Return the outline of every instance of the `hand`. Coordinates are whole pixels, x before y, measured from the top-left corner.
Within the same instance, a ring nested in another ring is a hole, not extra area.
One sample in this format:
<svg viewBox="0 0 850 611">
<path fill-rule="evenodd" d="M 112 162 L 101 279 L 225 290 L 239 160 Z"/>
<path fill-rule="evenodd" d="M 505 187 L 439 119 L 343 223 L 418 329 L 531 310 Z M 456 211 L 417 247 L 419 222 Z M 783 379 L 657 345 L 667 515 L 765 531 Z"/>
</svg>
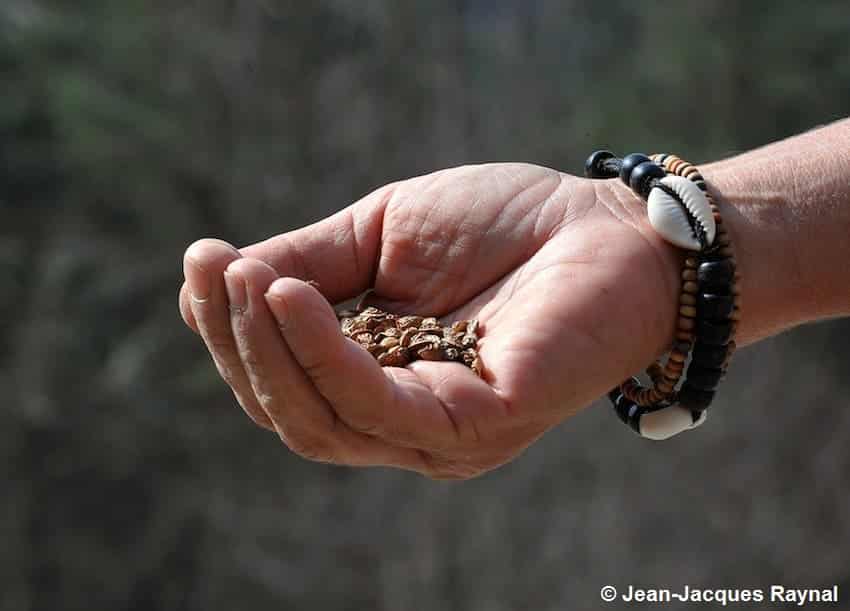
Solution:
<svg viewBox="0 0 850 611">
<path fill-rule="evenodd" d="M 495 164 L 451 169 L 389 185 L 323 221 L 239 250 L 217 240 L 200 240 L 187 249 L 184 266 L 188 285 L 181 292 L 181 309 L 187 323 L 202 335 L 221 373 L 248 414 L 260 425 L 275 430 L 291 449 L 307 458 L 349 465 L 392 465 L 439 478 L 469 478 L 509 461 L 548 430 L 663 353 L 673 333 L 678 285 L 678 256 L 649 226 L 642 203 L 619 181 L 591 181 L 526 164 Z M 445 320 L 476 317 L 480 320 L 483 380 L 458 363 L 416 361 L 405 368 L 381 368 L 368 353 L 342 335 L 330 304 L 355 296 L 374 287 L 373 305 L 395 312 L 438 316 Z"/>
</svg>

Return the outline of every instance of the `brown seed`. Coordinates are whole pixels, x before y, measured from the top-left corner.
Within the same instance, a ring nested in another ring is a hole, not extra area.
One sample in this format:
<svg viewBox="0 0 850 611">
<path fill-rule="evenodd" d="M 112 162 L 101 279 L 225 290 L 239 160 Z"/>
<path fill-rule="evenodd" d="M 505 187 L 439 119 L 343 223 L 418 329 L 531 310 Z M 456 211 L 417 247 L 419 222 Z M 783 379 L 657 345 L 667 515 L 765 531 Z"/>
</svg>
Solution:
<svg viewBox="0 0 850 611">
<path fill-rule="evenodd" d="M 399 342 L 402 346 L 407 347 L 410 345 L 412 339 L 418 331 L 415 327 L 410 327 L 403 330 L 400 337 Z"/>
<path fill-rule="evenodd" d="M 466 333 L 469 321 L 464 320 L 460 320 L 454 322 L 451 327 L 452 332 L 456 334 L 462 334 Z"/>
<path fill-rule="evenodd" d="M 411 315 L 403 316 L 398 318 L 396 322 L 399 329 L 404 330 L 410 328 L 414 328 L 419 327 L 423 319 L 419 316 Z"/>
<path fill-rule="evenodd" d="M 394 337 L 386 337 L 381 340 L 380 345 L 381 346 L 386 349 L 392 348 L 396 346 L 400 343 L 398 339 Z"/>
<path fill-rule="evenodd" d="M 379 344 L 373 344 L 365 347 L 376 359 L 388 349 Z"/>
<path fill-rule="evenodd" d="M 374 338 L 372 334 L 368 332 L 359 332 L 354 337 L 355 341 L 361 344 L 370 344 L 374 343 Z"/>
<path fill-rule="evenodd" d="M 385 331 L 389 329 L 397 329 L 396 325 L 394 320 L 385 319 L 377 322 L 372 329 L 375 334 Z"/>
<path fill-rule="evenodd" d="M 405 350 L 399 346 L 395 346 L 378 357 L 378 363 L 382 366 L 391 366 L 402 367 L 408 364 L 409 360 Z"/>
<path fill-rule="evenodd" d="M 417 356 L 423 360 L 434 361 L 443 360 L 443 352 L 438 345 L 433 345 L 431 346 L 424 347 L 416 351 Z"/>
</svg>

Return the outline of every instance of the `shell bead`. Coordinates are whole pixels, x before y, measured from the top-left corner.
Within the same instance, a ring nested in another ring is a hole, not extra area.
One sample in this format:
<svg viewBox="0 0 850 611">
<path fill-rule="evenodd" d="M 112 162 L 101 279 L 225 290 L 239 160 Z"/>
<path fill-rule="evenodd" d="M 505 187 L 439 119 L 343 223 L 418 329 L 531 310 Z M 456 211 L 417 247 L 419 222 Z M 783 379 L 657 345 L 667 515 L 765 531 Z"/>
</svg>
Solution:
<svg viewBox="0 0 850 611">
<path fill-rule="evenodd" d="M 679 405 L 672 405 L 661 409 L 645 413 L 640 418 L 638 423 L 641 436 L 654 440 L 664 440 L 682 432 L 700 426 L 705 420 L 705 411 L 695 419 L 691 411 Z"/>
<path fill-rule="evenodd" d="M 647 212 L 652 227 L 670 243 L 688 250 L 701 251 L 701 246 L 688 220 L 687 214 L 680 203 L 672 196 L 660 188 L 653 188 L 647 199 Z M 692 182 L 680 176 L 667 176 L 659 181 L 674 192 L 681 200 L 687 210 L 704 229 L 708 246 L 713 243 L 716 233 L 716 226 L 710 205 L 704 193 Z"/>
</svg>

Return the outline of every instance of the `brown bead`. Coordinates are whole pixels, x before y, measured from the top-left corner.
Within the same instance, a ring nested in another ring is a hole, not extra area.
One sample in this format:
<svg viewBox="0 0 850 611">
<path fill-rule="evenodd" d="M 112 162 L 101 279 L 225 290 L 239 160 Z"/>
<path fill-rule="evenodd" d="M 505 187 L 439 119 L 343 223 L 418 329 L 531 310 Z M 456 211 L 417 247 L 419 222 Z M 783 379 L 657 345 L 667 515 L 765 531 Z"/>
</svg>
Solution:
<svg viewBox="0 0 850 611">
<path fill-rule="evenodd" d="M 684 361 L 677 361 L 669 360 L 665 365 L 664 369 L 665 373 L 677 373 L 681 372 L 684 368 Z"/>
<path fill-rule="evenodd" d="M 694 329 L 695 323 L 694 318 L 688 318 L 683 316 L 679 316 L 677 323 L 678 329 L 684 331 L 690 331 Z"/>
<path fill-rule="evenodd" d="M 675 336 L 677 340 L 681 341 L 685 341 L 689 342 L 693 340 L 693 336 L 692 332 L 683 330 L 678 330 Z"/>
<path fill-rule="evenodd" d="M 699 261 L 697 257 L 686 257 L 684 264 L 685 267 L 690 268 L 696 269 L 699 265 Z"/>
<path fill-rule="evenodd" d="M 672 393 L 674 386 L 666 382 L 661 382 L 657 387 L 658 391 L 660 391 L 664 395 L 668 395 Z"/>
<path fill-rule="evenodd" d="M 731 246 L 726 246 L 719 249 L 719 254 L 725 257 L 729 257 L 734 256 L 734 252 Z"/>
<path fill-rule="evenodd" d="M 697 282 L 691 281 L 685 281 L 682 286 L 682 291 L 689 294 L 697 294 L 699 287 Z"/>
<path fill-rule="evenodd" d="M 670 353 L 669 358 L 670 361 L 683 364 L 687 357 L 687 355 L 675 350 Z"/>
<path fill-rule="evenodd" d="M 654 381 L 660 378 L 662 374 L 662 368 L 659 362 L 656 361 L 646 368 L 646 373 L 650 379 Z"/>
<path fill-rule="evenodd" d="M 685 281 L 695 281 L 698 279 L 698 275 L 696 269 L 687 268 L 682 271 L 681 278 Z"/>
<path fill-rule="evenodd" d="M 679 312 L 681 316 L 692 318 L 696 317 L 697 314 L 696 307 L 687 305 L 684 305 L 679 307 Z"/>
<path fill-rule="evenodd" d="M 696 305 L 697 301 L 695 295 L 683 293 L 680 296 L 679 300 L 681 305 L 687 305 L 691 306 Z"/>
</svg>

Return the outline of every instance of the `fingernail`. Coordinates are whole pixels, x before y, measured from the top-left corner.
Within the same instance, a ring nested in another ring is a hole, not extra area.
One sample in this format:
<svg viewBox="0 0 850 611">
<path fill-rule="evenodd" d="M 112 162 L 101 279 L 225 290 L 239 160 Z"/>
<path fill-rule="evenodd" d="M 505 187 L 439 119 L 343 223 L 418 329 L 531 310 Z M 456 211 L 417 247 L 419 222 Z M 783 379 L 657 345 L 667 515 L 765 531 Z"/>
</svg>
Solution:
<svg viewBox="0 0 850 611">
<path fill-rule="evenodd" d="M 228 297 L 229 305 L 232 310 L 242 311 L 246 308 L 247 300 L 247 293 L 245 283 L 243 279 L 238 273 L 225 271 L 224 276 L 226 290 Z"/>
<path fill-rule="evenodd" d="M 192 300 L 199 302 L 205 302 L 209 297 L 211 289 L 209 277 L 205 270 L 193 259 L 189 256 L 184 257 L 184 274 Z"/>
<path fill-rule="evenodd" d="M 284 330 L 289 326 L 290 322 L 289 311 L 287 303 L 283 296 L 273 293 L 271 290 L 265 294 L 266 302 L 276 319 L 280 328 Z"/>
</svg>

